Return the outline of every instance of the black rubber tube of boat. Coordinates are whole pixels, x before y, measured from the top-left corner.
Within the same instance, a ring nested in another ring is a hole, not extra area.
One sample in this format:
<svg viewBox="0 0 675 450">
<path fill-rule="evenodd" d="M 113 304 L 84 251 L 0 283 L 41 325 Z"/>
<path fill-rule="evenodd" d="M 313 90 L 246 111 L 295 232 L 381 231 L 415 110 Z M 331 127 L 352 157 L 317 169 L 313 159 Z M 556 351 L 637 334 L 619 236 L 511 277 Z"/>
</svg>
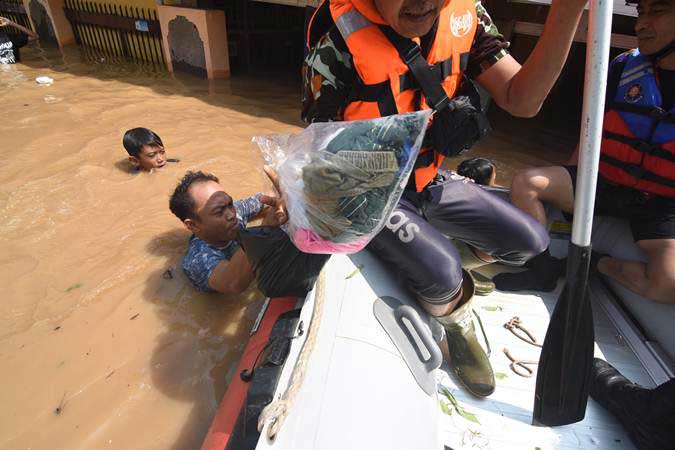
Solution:
<svg viewBox="0 0 675 450">
<path fill-rule="evenodd" d="M 535 425 L 555 426 L 578 422 L 584 418 L 589 390 L 594 346 L 594 333 L 592 312 L 588 286 L 588 280 L 591 251 L 591 247 L 580 247 L 570 242 L 567 266 L 567 280 L 553 312 L 541 353 L 537 376 L 533 421 Z"/>
</svg>

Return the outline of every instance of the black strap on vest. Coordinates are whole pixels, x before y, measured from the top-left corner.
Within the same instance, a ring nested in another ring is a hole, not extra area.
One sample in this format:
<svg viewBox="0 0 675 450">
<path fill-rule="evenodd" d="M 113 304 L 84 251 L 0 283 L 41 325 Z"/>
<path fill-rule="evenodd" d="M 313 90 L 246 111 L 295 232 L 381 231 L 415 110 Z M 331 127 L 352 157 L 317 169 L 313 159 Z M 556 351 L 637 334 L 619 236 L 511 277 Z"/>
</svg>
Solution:
<svg viewBox="0 0 675 450">
<path fill-rule="evenodd" d="M 672 153 L 659 145 L 650 143 L 637 138 L 627 136 L 612 132 L 606 131 L 602 133 L 604 138 L 616 141 L 628 145 L 637 150 L 645 154 L 663 159 L 675 164 L 675 154 Z"/>
<path fill-rule="evenodd" d="M 605 154 L 601 154 L 600 159 L 604 162 L 621 169 L 638 180 L 642 180 L 649 181 L 672 188 L 675 188 L 675 180 L 670 179 L 654 173 L 637 164 L 633 164 L 624 162 Z"/>
<path fill-rule="evenodd" d="M 633 113 L 648 117 L 656 121 L 675 124 L 675 114 L 660 107 L 656 106 L 648 106 L 634 105 L 621 102 L 612 102 L 610 105 L 610 109 L 623 112 Z"/>
<path fill-rule="evenodd" d="M 398 51 L 402 59 L 409 68 L 424 94 L 428 103 L 434 110 L 439 111 L 447 107 L 450 101 L 440 83 L 441 78 L 435 73 L 434 66 L 430 66 L 423 55 L 420 46 L 410 39 L 404 38 L 387 26 L 380 26 L 381 30 Z"/>
</svg>

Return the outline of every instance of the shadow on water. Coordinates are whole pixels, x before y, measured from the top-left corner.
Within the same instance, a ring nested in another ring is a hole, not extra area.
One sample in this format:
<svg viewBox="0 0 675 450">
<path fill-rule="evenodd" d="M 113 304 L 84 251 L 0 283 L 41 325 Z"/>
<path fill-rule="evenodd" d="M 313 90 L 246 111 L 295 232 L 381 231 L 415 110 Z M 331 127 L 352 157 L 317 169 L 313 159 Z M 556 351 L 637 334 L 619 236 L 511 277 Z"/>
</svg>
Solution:
<svg viewBox="0 0 675 450">
<path fill-rule="evenodd" d="M 34 43 L 22 49 L 22 64 L 34 69 L 47 69 L 77 76 L 90 77 L 105 81 L 115 81 L 150 88 L 160 95 L 194 97 L 210 105 L 227 108 L 255 117 L 266 117 L 289 125 L 302 126 L 300 118 L 300 74 L 298 68 L 290 67 L 263 71 L 259 69 L 244 71 L 225 80 L 209 80 L 185 73 L 169 73 L 164 66 L 135 64 L 104 55 L 93 56 L 77 46 L 67 46 L 61 51 L 54 47 Z M 288 104 L 298 107 L 289 109 Z"/>
<path fill-rule="evenodd" d="M 180 229 L 173 229 L 154 238 L 147 245 L 148 253 L 165 259 L 160 268 L 149 273 L 142 298 L 155 305 L 157 316 L 163 320 L 164 331 L 156 336 L 156 344 L 150 363 L 153 385 L 163 394 L 172 399 L 191 404 L 190 409 L 171 449 L 179 450 L 199 448 L 244 348 L 247 334 L 261 304 L 262 296 L 252 288 L 242 295 L 229 297 L 217 294 L 203 294 L 194 290 L 180 268 L 180 260 L 185 251 L 189 235 L 187 231 Z"/>
</svg>

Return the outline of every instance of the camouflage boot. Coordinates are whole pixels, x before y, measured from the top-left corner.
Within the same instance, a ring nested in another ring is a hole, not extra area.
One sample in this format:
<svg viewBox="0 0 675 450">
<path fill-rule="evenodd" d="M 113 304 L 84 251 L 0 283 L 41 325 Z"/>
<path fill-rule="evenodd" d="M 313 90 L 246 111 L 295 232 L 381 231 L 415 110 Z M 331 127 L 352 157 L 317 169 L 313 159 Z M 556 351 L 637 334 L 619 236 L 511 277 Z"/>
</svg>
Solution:
<svg viewBox="0 0 675 450">
<path fill-rule="evenodd" d="M 482 260 L 476 256 L 472 249 L 465 243 L 457 240 L 453 240 L 453 243 L 460 254 L 462 267 L 469 272 L 474 282 L 475 288 L 475 294 L 481 296 L 487 296 L 495 290 L 495 284 L 488 278 L 474 271 L 474 269 L 491 264 Z"/>
<path fill-rule="evenodd" d="M 494 373 L 487 355 L 479 343 L 475 331 L 472 312 L 472 308 L 474 291 L 473 280 L 466 271 L 464 271 L 463 296 L 459 304 L 452 313 L 435 319 L 445 328 L 450 359 L 449 363 L 465 387 L 475 396 L 484 397 L 491 395 L 495 388 L 495 382 Z"/>
</svg>

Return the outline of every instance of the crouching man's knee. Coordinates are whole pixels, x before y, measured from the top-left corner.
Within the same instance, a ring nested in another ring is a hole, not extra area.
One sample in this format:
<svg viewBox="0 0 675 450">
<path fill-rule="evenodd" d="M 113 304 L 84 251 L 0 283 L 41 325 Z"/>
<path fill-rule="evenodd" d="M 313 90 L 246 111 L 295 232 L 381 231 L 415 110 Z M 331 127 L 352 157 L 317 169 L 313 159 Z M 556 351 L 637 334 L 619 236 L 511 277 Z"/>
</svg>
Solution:
<svg viewBox="0 0 675 450">
<path fill-rule="evenodd" d="M 434 305 L 441 306 L 450 303 L 458 294 L 462 286 L 463 278 L 460 260 L 456 260 L 448 260 L 445 265 L 424 268 L 424 274 L 421 273 L 411 281 L 411 288 L 420 301 Z"/>
</svg>

